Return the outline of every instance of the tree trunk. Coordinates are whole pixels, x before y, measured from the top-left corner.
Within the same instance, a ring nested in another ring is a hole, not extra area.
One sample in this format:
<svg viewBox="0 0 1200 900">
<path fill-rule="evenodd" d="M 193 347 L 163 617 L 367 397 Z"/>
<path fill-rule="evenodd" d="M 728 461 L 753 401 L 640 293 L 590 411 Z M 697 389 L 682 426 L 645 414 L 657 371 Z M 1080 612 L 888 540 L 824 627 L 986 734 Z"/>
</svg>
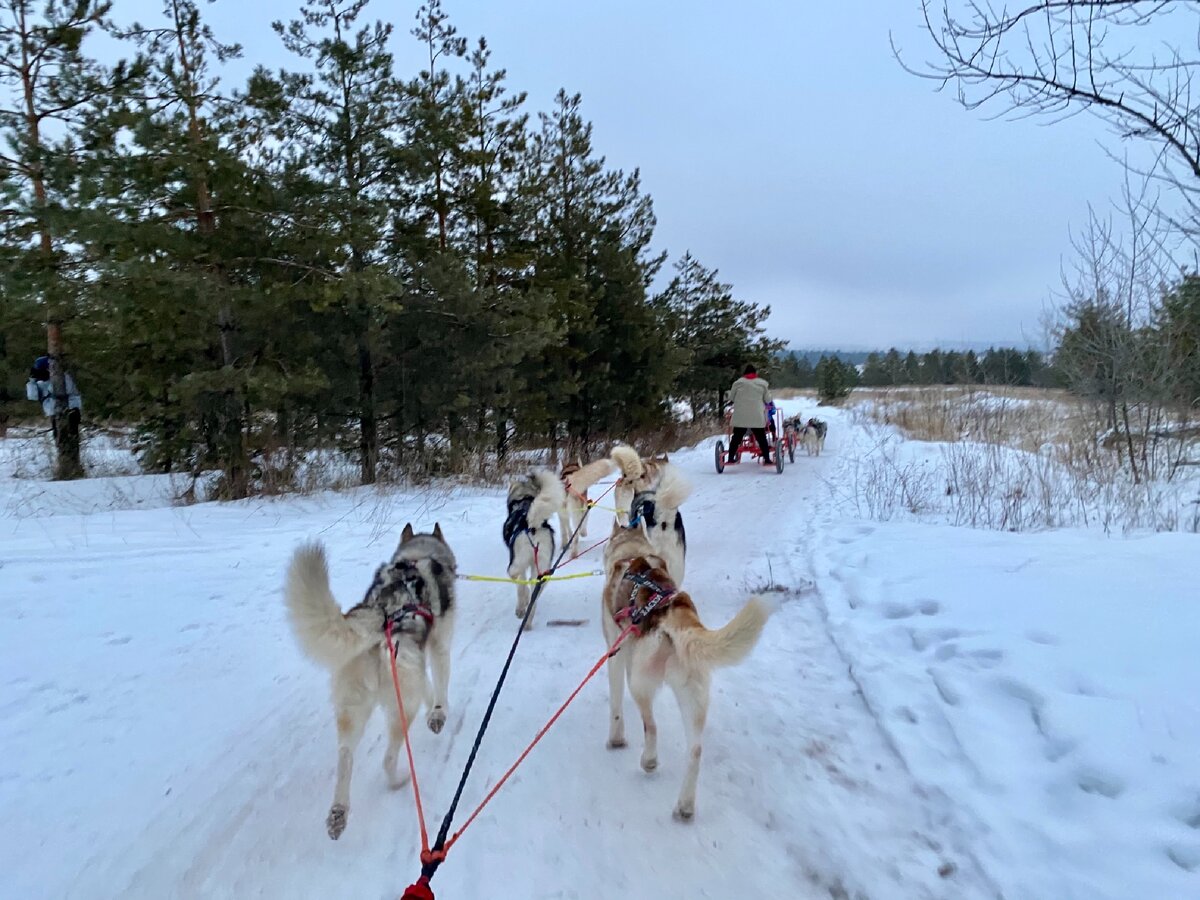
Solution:
<svg viewBox="0 0 1200 900">
<path fill-rule="evenodd" d="M 1128 408 L 1127 404 L 1122 403 L 1121 408 L 1125 432 L 1129 462 L 1134 479 L 1135 484 L 1141 484 L 1141 479 L 1137 465 L 1135 451 L 1130 424 Z"/>
<path fill-rule="evenodd" d="M 47 322 L 47 345 L 54 405 L 52 420 L 56 451 L 55 478 L 61 480 L 78 478 L 84 475 L 80 459 L 79 414 L 71 415 L 69 409 L 61 331 L 62 316 L 53 293 L 59 285 L 53 284 L 44 297 Z M 41 117 L 36 107 L 34 66 L 28 55 L 28 45 L 22 40 L 21 71 L 25 120 L 30 146 L 35 156 L 30 175 L 38 217 L 39 248 L 49 279 L 57 279 L 52 236 L 44 217 L 47 201 L 47 193 L 41 157 L 42 148 L 40 134 Z M 22 8 L 20 26 L 23 35 L 28 33 Z"/>
<path fill-rule="evenodd" d="M 497 409 L 496 414 L 495 428 L 496 436 L 496 444 L 495 444 L 498 466 L 502 466 L 507 456 L 509 438 L 508 429 L 508 411 Z"/>
<path fill-rule="evenodd" d="M 183 76 L 183 96 L 188 118 L 188 139 L 195 156 L 192 177 L 196 195 L 195 215 L 198 233 L 206 240 L 215 234 L 217 227 L 207 169 L 202 161 L 204 148 L 204 124 L 201 118 L 199 88 L 197 83 L 196 60 L 190 53 L 186 37 L 188 26 L 176 4 L 172 8 L 180 69 Z M 248 465 L 243 432 L 242 400 L 235 386 L 227 386 L 222 393 L 218 444 L 225 481 L 224 492 L 229 499 L 242 499 L 249 495 Z M 225 377 L 231 377 L 237 362 L 236 324 L 232 309 L 224 295 L 216 315 L 222 366 L 228 370 Z M 220 264 L 208 265 L 218 291 L 227 294 L 227 285 Z"/>
<path fill-rule="evenodd" d="M 222 404 L 222 451 L 225 480 L 225 493 L 229 499 L 243 499 L 248 496 L 250 487 L 245 442 L 242 428 L 243 416 L 242 401 L 235 387 L 229 386 L 223 391 Z M 237 360 L 235 341 L 235 328 L 232 311 L 228 305 L 222 305 L 218 315 L 218 323 L 223 368 L 228 369 L 227 376 L 232 376 Z"/>
<path fill-rule="evenodd" d="M 375 484 L 377 478 L 378 444 L 377 424 L 375 406 L 373 362 L 369 339 L 365 329 L 358 338 L 359 390 L 360 422 L 360 444 L 361 482 L 365 485 Z"/>
</svg>

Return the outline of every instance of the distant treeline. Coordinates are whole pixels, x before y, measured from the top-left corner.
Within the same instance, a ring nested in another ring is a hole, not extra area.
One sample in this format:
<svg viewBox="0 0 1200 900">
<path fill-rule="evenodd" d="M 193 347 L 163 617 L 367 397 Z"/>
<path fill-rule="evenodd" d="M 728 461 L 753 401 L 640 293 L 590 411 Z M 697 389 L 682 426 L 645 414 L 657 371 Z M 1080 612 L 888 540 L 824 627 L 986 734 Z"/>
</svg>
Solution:
<svg viewBox="0 0 1200 900">
<path fill-rule="evenodd" d="M 783 354 L 778 359 L 771 383 L 780 387 L 818 387 L 822 360 L 836 359 L 857 371 L 856 386 L 862 386 L 985 384 L 1045 387 L 1061 387 L 1066 383 L 1063 377 L 1042 352 L 1012 348 L 992 348 L 981 354 L 974 351 L 932 350 L 924 354 L 892 348 L 885 352 L 834 352 L 811 361 L 809 352 Z"/>
</svg>

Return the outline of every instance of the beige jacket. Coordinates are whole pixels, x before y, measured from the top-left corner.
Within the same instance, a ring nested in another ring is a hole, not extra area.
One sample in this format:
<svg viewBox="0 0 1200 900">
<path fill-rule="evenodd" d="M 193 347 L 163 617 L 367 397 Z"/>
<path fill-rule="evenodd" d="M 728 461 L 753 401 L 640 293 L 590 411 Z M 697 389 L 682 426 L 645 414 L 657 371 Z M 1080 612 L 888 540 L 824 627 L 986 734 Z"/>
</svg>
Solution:
<svg viewBox="0 0 1200 900">
<path fill-rule="evenodd" d="M 744 376 L 733 383 L 729 397 L 732 408 L 732 426 L 736 428 L 763 428 L 766 424 L 766 416 L 765 407 L 771 400 L 768 383 L 760 377 L 750 378 Z"/>
</svg>

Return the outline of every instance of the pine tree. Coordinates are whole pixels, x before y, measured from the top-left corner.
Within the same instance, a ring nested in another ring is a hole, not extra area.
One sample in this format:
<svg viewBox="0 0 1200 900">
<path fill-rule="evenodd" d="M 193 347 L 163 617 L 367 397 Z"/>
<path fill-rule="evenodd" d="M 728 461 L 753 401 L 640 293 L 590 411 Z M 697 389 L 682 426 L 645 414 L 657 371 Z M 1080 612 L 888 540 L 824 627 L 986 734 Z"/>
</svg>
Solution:
<svg viewBox="0 0 1200 900">
<path fill-rule="evenodd" d="M 98 262 L 99 284 L 105 289 L 89 313 L 107 339 L 106 369 L 121 378 L 133 394 L 132 408 L 144 410 L 154 449 L 150 462 L 169 469 L 185 461 L 194 471 L 211 462 L 222 470 L 221 495 L 242 498 L 250 492 L 249 412 L 254 352 L 246 332 L 247 319 L 255 314 L 257 287 L 252 260 L 264 252 L 262 223 L 248 213 L 265 186 L 245 164 L 239 118 L 222 91 L 214 66 L 240 54 L 240 47 L 217 41 L 192 0 L 164 0 L 162 21 L 152 25 L 135 24 L 126 33 L 145 53 L 136 100 L 94 117 L 88 137 L 92 147 L 89 163 L 83 166 L 76 201 L 82 210 L 79 238 Z"/>
<path fill-rule="evenodd" d="M 288 50 L 314 64 L 310 73 L 283 72 L 280 77 L 288 134 L 293 152 L 305 161 L 318 188 L 312 193 L 307 211 L 328 223 L 324 233 L 329 242 L 322 254 L 332 278 L 317 287 L 311 302 L 318 308 L 338 311 L 336 333 L 351 346 L 355 376 L 354 417 L 357 421 L 361 483 L 376 481 L 379 459 L 380 394 L 377 387 L 379 346 L 390 319 L 400 308 L 401 285 L 388 256 L 402 149 L 397 139 L 405 110 L 403 87 L 393 74 L 393 58 L 387 47 L 393 28 L 381 22 L 356 27 L 368 0 L 304 0 L 299 20 L 273 24 Z"/>
<path fill-rule="evenodd" d="M 770 308 L 734 299 L 731 285 L 717 281 L 717 271 L 706 269 L 688 252 L 675 263 L 676 275 L 655 301 L 666 317 L 675 344 L 683 353 L 683 367 L 675 383 L 676 393 L 688 401 L 694 418 L 720 413 L 724 392 L 747 362 L 764 364 L 779 352 L 781 345 L 766 338 L 763 325 L 770 312 Z M 793 357 L 789 357 L 797 387 L 804 377 Z"/>
<path fill-rule="evenodd" d="M 896 385 L 907 383 L 904 368 L 904 361 L 896 348 L 891 348 L 885 356 L 883 364 L 885 372 L 887 373 L 887 384 Z"/>
<path fill-rule="evenodd" d="M 1179 284 L 1166 293 L 1156 323 L 1156 331 L 1166 349 L 1171 373 L 1169 384 L 1172 399 L 1186 409 L 1193 411 L 1200 409 L 1200 277 L 1193 272 L 1185 275 Z"/>
<path fill-rule="evenodd" d="M 472 311 L 463 339 L 457 343 L 460 375 L 469 386 L 473 407 L 475 438 L 482 449 L 487 431 L 493 434 L 496 453 L 502 459 L 507 450 L 513 408 L 539 383 L 525 381 L 520 374 L 529 360 L 539 360 L 560 335 L 549 314 L 551 295 L 531 288 L 527 277 L 535 256 L 531 235 L 536 217 L 536 179 L 531 185 L 526 164 L 528 116 L 522 112 L 526 93 L 508 93 L 505 70 L 492 68 L 488 43 L 481 37 L 469 56 L 470 72 L 461 94 L 461 123 L 466 142 L 459 155 L 460 170 L 458 203 L 465 234 L 462 250 L 473 281 Z"/>
<path fill-rule="evenodd" d="M 3 190 L 6 245 L 4 279 L 0 286 L 1 294 L 37 306 L 46 325 L 46 344 L 54 402 L 55 476 L 60 479 L 82 477 L 78 416 L 68 414 L 67 355 L 63 329 L 73 316 L 78 294 L 86 289 L 75 246 L 68 241 L 62 212 L 63 186 L 70 176 L 82 112 L 111 93 L 123 72 L 110 73 L 84 55 L 83 44 L 87 36 L 107 26 L 106 17 L 112 4 L 103 0 L 49 0 L 43 4 L 25 0 L 3 0 L 0 33 L 0 128 L 9 152 L 0 155 L 0 184 Z"/>
<path fill-rule="evenodd" d="M 921 379 L 921 371 L 920 360 L 916 353 L 910 350 L 904 358 L 902 370 L 902 383 L 911 385 L 920 383 Z"/>
<path fill-rule="evenodd" d="M 560 423 L 574 443 L 584 448 L 600 435 L 644 426 L 666 418 L 666 398 L 676 367 L 664 323 L 647 300 L 646 290 L 663 259 L 648 253 L 654 222 L 651 200 L 642 193 L 639 174 L 605 170 L 604 160 L 592 154 L 591 125 L 582 119 L 579 96 L 559 91 L 552 112 L 541 114 L 541 130 L 533 138 L 529 159 L 536 172 L 540 209 L 535 228 L 537 255 L 532 285 L 553 295 L 551 316 L 563 331 L 564 343 L 530 364 L 547 390 L 542 428 L 556 445 Z"/>
<path fill-rule="evenodd" d="M 982 379 L 979 362 L 976 354 L 974 350 L 968 350 L 964 355 L 962 361 L 962 368 L 958 378 L 959 383 L 972 384 L 976 384 L 981 383 Z"/>
<path fill-rule="evenodd" d="M 857 372 L 855 368 L 843 362 L 837 357 L 822 356 L 816 367 L 816 375 L 818 398 L 822 403 L 831 404 L 837 403 L 849 396 L 857 381 Z"/>
<path fill-rule="evenodd" d="M 862 379 L 863 385 L 871 387 L 881 387 L 891 383 L 891 379 L 885 365 L 885 360 L 878 352 L 873 352 L 868 355 L 864 368 Z"/>
</svg>

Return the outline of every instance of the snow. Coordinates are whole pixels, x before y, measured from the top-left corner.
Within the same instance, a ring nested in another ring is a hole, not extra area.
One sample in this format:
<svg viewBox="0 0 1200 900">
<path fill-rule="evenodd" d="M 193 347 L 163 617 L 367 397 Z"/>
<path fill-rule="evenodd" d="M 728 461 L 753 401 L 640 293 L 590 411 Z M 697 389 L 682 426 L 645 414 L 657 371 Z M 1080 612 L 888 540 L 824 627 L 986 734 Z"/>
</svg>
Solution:
<svg viewBox="0 0 1200 900">
<path fill-rule="evenodd" d="M 660 769 L 648 777 L 637 766 L 639 746 L 608 752 L 606 679 L 593 681 L 451 853 L 432 885 L 440 898 L 748 897 L 761 898 L 1111 898 L 1200 896 L 1200 679 L 1197 535 L 1165 534 L 1112 538 L 1095 528 L 1018 534 L 950 527 L 935 515 L 872 521 L 845 498 L 848 456 L 871 437 L 848 413 L 820 410 L 830 429 L 826 452 L 783 471 L 740 464 L 715 475 L 711 441 L 671 456 L 696 485 L 687 507 L 689 588 L 710 628 L 725 623 L 753 591 L 780 586 L 780 607 L 747 662 L 715 674 L 695 823 L 680 826 L 670 815 L 683 765 L 683 735 L 669 693 L 659 697 Z M 295 545 L 312 536 L 328 544 L 334 591 L 345 607 L 357 601 L 407 520 L 424 529 L 439 521 L 467 573 L 501 573 L 503 491 L 457 487 L 426 493 L 362 489 L 297 498 L 174 506 L 163 479 L 125 475 L 63 485 L 0 473 L 0 897 L 397 897 L 418 872 L 412 794 L 385 790 L 382 723 L 374 722 L 356 757 L 349 828 L 335 844 L 323 830 L 333 786 L 334 731 L 325 674 L 298 654 L 282 614 L 281 575 Z M 552 584 L 522 645 L 464 798 L 460 822 L 602 652 L 595 578 Z M 415 726 L 414 749 L 431 828 L 440 821 L 516 625 L 513 590 L 501 584 L 461 583 L 449 720 L 440 736 Z M 546 627 L 548 618 L 588 619 L 582 628 Z M 812 413 L 811 401 L 784 401 L 786 411 Z M 0 440 L 0 462 L 21 454 Z M 575 566 L 594 568 L 599 550 Z"/>
</svg>

